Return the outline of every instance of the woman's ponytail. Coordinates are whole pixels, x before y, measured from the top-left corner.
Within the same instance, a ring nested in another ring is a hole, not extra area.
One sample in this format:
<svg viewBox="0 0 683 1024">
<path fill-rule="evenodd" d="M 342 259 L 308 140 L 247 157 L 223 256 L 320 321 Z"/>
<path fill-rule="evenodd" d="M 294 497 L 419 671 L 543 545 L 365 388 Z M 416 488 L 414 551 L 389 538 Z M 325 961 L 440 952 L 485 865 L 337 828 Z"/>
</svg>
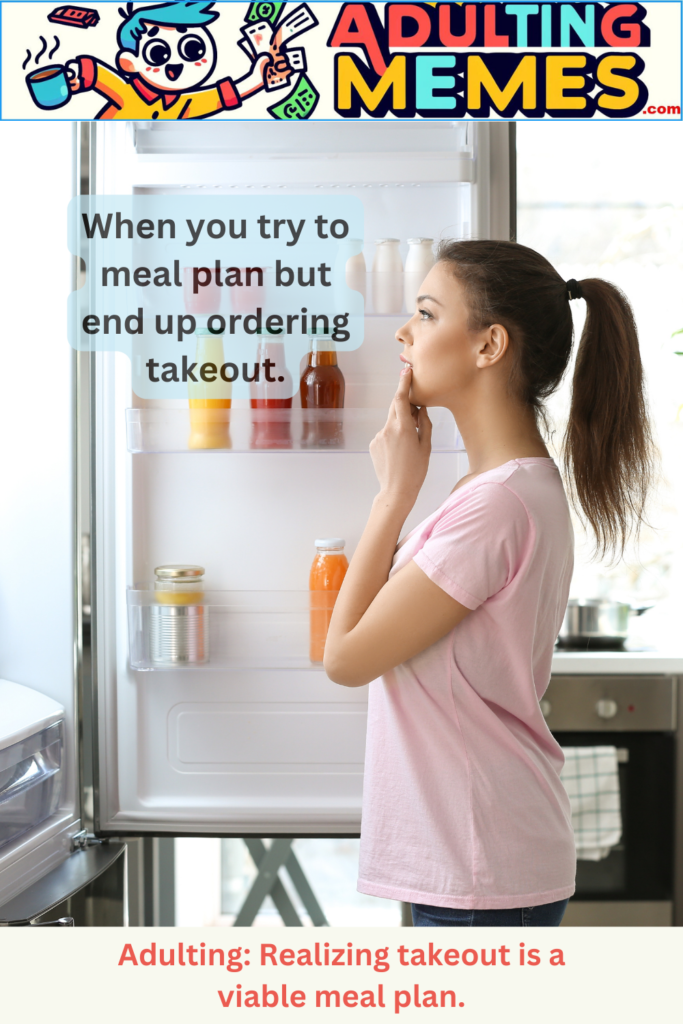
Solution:
<svg viewBox="0 0 683 1024">
<path fill-rule="evenodd" d="M 599 554 L 622 554 L 627 539 L 640 528 L 653 473 L 653 448 L 644 390 L 644 378 L 636 326 L 630 305 L 620 289 L 602 279 L 591 278 L 580 281 L 574 295 L 586 300 L 587 314 L 576 357 L 570 413 L 563 446 L 563 462 L 572 497 L 594 530 Z"/>
<path fill-rule="evenodd" d="M 564 440 L 563 459 L 570 497 L 596 533 L 598 554 L 622 554 L 627 540 L 642 525 L 645 502 L 653 475 L 653 449 L 644 393 L 643 372 L 635 323 L 628 301 L 618 289 L 600 278 L 565 282 L 549 262 L 534 250 L 513 242 L 486 240 L 441 243 L 437 258 L 449 265 L 467 291 L 470 329 L 478 331 L 496 323 L 504 325 L 510 334 L 513 361 L 510 383 L 523 402 L 531 407 L 542 421 L 544 401 L 558 388 L 570 361 L 573 332 L 570 299 L 583 298 L 587 304 L 587 317 L 577 353 L 570 418 Z"/>
</svg>

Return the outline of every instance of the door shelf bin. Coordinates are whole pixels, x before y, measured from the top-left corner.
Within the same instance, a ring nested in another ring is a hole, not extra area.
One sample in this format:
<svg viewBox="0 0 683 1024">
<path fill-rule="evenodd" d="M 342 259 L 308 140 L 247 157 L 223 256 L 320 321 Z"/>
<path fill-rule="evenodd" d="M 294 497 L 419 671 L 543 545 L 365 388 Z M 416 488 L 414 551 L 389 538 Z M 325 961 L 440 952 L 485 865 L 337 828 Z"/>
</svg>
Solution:
<svg viewBox="0 0 683 1024">
<path fill-rule="evenodd" d="M 366 452 L 373 438 L 386 422 L 388 409 L 364 408 L 347 408 L 340 410 L 314 410 L 292 409 L 255 410 L 242 408 L 198 410 L 182 409 L 136 408 L 126 410 L 127 448 L 133 453 L 236 452 Z M 433 425 L 432 450 L 436 452 L 464 452 L 464 447 L 451 413 L 442 407 L 429 410 Z"/>
<path fill-rule="evenodd" d="M 322 666 L 309 661 L 309 640 L 311 601 L 328 600 L 330 595 L 324 594 L 312 598 L 308 591 L 265 592 L 249 591 L 209 591 L 204 593 L 203 608 L 199 616 L 205 622 L 192 628 L 199 630 L 195 635 L 204 640 L 203 661 L 168 663 L 153 660 L 153 618 L 158 610 L 178 606 L 158 605 L 154 590 L 129 589 L 127 593 L 130 665 L 136 671 L 160 671 L 228 669 L 302 669 L 322 671 Z"/>
</svg>

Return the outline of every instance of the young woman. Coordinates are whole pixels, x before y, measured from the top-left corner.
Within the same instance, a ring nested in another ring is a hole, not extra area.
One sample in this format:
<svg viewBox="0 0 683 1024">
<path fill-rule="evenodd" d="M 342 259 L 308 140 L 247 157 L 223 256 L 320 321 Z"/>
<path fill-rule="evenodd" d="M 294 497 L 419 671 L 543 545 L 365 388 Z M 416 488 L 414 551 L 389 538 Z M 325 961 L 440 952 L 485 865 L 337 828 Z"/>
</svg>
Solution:
<svg viewBox="0 0 683 1024">
<path fill-rule="evenodd" d="M 575 856 L 569 802 L 559 777 L 563 753 L 546 726 L 539 704 L 550 677 L 552 652 L 566 607 L 573 566 L 573 533 L 560 474 L 542 439 L 543 401 L 558 387 L 570 358 L 573 333 L 570 300 L 584 299 L 588 312 L 576 359 L 571 409 L 564 446 L 564 466 L 573 498 L 596 535 L 598 552 L 622 551 L 625 539 L 640 523 L 651 473 L 651 444 L 636 327 L 627 300 L 615 287 L 599 279 L 565 282 L 540 254 L 512 242 L 468 241 L 442 244 L 436 265 L 425 279 L 414 316 L 397 333 L 405 365 L 386 425 L 369 447 L 380 488 L 338 599 L 326 643 L 325 665 L 329 678 L 345 686 L 370 686 L 359 891 L 411 903 L 415 925 L 559 925 L 575 883 Z M 453 412 L 466 446 L 470 470 L 442 505 L 396 547 L 400 532 L 425 479 L 430 453 L 429 405 L 447 407 Z"/>
</svg>

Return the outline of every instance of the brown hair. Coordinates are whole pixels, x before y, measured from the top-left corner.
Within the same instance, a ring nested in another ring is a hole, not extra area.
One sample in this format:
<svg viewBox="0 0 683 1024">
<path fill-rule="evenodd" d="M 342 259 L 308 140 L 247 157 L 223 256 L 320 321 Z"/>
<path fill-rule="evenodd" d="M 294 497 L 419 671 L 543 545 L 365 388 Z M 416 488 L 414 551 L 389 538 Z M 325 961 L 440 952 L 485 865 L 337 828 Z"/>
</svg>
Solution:
<svg viewBox="0 0 683 1024">
<path fill-rule="evenodd" d="M 629 302 L 618 288 L 602 279 L 590 278 L 578 282 L 578 292 L 587 303 L 587 316 L 576 354 L 570 413 L 561 453 L 571 499 L 590 524 L 597 538 L 597 552 L 622 554 L 627 539 L 640 528 L 653 472 L 653 447 L 645 399 L 643 373 L 635 322 Z M 527 246 L 505 241 L 473 240 L 441 243 L 437 259 L 448 264 L 465 287 L 470 309 L 470 330 L 481 330 L 497 322 L 508 330 L 513 356 L 510 386 L 543 419 L 543 401 L 558 388 L 569 362 L 574 334 L 567 284 L 546 259 Z M 572 282 L 572 296 L 577 297 L 576 284 Z"/>
</svg>

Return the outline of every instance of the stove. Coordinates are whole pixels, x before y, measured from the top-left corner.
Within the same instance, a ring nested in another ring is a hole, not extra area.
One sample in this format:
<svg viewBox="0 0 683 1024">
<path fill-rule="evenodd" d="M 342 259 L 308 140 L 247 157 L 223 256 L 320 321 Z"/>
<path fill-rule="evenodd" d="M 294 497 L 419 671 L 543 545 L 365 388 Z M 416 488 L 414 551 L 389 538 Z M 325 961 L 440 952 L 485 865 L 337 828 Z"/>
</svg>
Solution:
<svg viewBox="0 0 683 1024">
<path fill-rule="evenodd" d="M 672 675 L 587 675 L 555 674 L 540 704 L 548 725 L 562 747 L 614 745 L 617 751 L 623 832 L 621 840 L 602 861 L 579 860 L 577 868 L 577 890 L 568 907 L 563 925 L 612 925 L 671 926 L 675 920 L 675 787 L 677 767 L 677 678 Z M 564 650 L 562 661 L 567 661 L 573 656 Z M 579 660 L 587 655 L 577 652 Z"/>
</svg>

